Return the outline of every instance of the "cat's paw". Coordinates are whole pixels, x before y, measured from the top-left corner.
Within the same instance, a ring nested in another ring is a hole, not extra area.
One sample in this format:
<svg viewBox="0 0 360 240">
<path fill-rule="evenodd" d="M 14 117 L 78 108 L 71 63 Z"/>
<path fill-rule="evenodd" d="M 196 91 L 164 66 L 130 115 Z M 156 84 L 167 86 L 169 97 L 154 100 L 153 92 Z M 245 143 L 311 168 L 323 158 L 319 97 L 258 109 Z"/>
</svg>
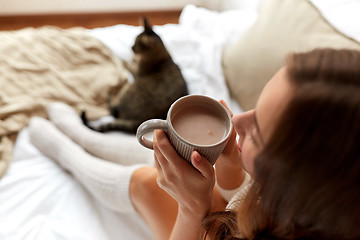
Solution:
<svg viewBox="0 0 360 240">
<path fill-rule="evenodd" d="M 91 124 L 88 119 L 85 111 L 82 111 L 80 116 L 82 121 L 85 126 L 92 130 L 97 131 L 98 131 L 98 130 L 94 128 Z"/>
</svg>

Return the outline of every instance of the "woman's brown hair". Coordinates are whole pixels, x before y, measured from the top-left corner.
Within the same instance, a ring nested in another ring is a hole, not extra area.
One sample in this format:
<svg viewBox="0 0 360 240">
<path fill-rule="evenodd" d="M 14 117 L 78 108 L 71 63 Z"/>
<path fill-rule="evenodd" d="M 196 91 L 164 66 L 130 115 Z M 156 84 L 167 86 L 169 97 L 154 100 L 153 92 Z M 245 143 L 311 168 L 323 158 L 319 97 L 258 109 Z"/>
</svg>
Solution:
<svg viewBox="0 0 360 240">
<path fill-rule="evenodd" d="M 222 239 L 235 239 L 233 233 L 240 232 L 245 239 L 360 239 L 360 79 L 360 52 L 353 50 L 316 49 L 310 52 L 293 54 L 287 58 L 287 70 L 288 78 L 295 87 L 294 93 L 268 143 L 256 158 L 254 164 L 253 184 L 237 212 L 237 229 L 233 228 L 224 221 L 216 224 L 224 229 L 228 226 L 233 230 L 226 229 L 228 236 Z M 216 215 L 206 220 L 205 231 L 216 221 Z M 210 239 L 221 239 L 223 238 L 211 238 L 216 235 L 208 231 Z M 235 215 L 227 213 L 229 217 Z"/>
</svg>

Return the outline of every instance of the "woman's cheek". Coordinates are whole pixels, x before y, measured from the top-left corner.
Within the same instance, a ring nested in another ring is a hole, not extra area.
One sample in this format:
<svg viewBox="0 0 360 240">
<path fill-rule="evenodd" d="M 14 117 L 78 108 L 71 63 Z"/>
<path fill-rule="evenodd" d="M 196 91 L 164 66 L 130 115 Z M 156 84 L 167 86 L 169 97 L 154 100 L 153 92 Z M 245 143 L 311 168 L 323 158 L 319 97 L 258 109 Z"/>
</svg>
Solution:
<svg viewBox="0 0 360 240">
<path fill-rule="evenodd" d="M 247 141 L 245 141 L 243 145 L 241 156 L 242 160 L 242 164 L 245 171 L 252 175 L 253 172 L 254 160 L 256 156 L 256 151 L 254 147 Z"/>
</svg>

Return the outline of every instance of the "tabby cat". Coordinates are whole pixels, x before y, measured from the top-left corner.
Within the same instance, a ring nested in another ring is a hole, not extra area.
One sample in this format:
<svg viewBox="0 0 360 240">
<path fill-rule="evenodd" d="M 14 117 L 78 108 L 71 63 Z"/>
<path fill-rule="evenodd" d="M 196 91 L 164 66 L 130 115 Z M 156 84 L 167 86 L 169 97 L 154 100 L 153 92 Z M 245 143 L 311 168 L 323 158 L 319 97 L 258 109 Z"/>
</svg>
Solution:
<svg viewBox="0 0 360 240">
<path fill-rule="evenodd" d="M 133 83 L 127 82 L 117 93 L 109 94 L 108 103 L 109 111 L 114 118 L 111 122 L 105 123 L 95 126 L 90 125 L 87 119 L 85 112 L 82 113 L 82 119 L 85 125 L 96 131 L 103 132 L 114 130 L 118 130 L 135 133 L 139 125 L 146 120 L 154 118 L 158 118 L 165 119 L 167 111 L 172 103 L 180 97 L 188 94 L 188 90 L 186 84 L 179 68 L 174 62 L 159 36 L 153 30 L 147 19 L 143 17 L 144 30 L 138 35 L 132 48 L 134 55 L 133 59 L 131 63 L 124 62 L 124 65 L 134 77 Z"/>
</svg>

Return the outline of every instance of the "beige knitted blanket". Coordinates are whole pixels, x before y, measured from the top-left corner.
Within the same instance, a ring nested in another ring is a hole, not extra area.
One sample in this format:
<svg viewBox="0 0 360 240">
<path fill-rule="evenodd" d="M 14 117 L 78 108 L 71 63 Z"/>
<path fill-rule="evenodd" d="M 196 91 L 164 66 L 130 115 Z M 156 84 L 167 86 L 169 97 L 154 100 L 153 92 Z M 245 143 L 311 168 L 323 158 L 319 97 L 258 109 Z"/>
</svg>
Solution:
<svg viewBox="0 0 360 240">
<path fill-rule="evenodd" d="M 0 31 L 0 178 L 6 172 L 12 157 L 12 148 L 17 135 L 28 123 L 31 116 L 47 117 L 45 109 L 48 104 L 55 101 L 65 102 L 79 111 L 85 109 L 90 116 L 95 118 L 108 114 L 106 107 L 106 98 L 109 91 L 120 87 L 126 78 L 126 72 L 121 63 L 112 52 L 97 39 L 88 34 L 84 28 L 61 29 L 52 27 L 30 28 L 14 31 Z"/>
</svg>

